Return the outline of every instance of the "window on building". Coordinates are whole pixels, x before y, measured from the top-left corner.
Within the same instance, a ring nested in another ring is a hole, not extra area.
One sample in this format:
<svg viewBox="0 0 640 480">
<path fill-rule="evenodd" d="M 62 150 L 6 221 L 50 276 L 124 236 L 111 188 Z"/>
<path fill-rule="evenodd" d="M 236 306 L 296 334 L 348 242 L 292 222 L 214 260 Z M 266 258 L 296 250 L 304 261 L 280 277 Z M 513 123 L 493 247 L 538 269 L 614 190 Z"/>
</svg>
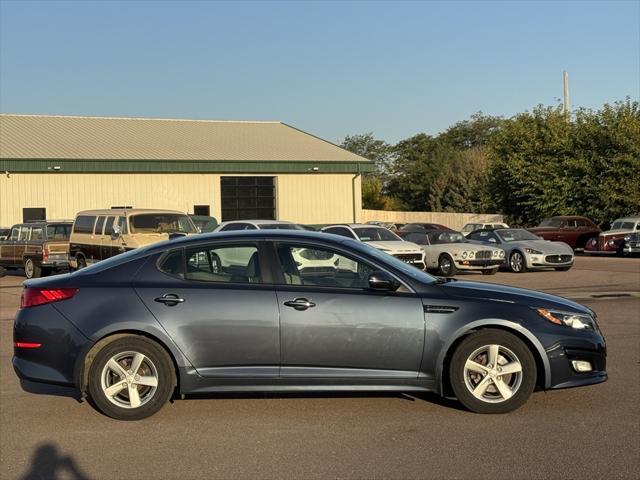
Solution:
<svg viewBox="0 0 640 480">
<path fill-rule="evenodd" d="M 45 220 L 46 218 L 46 208 L 23 208 L 23 222 L 28 222 L 32 221 Z"/>
<path fill-rule="evenodd" d="M 225 176 L 221 178 L 221 199 L 222 221 L 257 219 L 275 220 L 275 177 L 241 177 Z"/>
<path fill-rule="evenodd" d="M 208 205 L 195 205 L 193 211 L 194 211 L 194 215 L 203 216 L 210 216 L 210 206 Z"/>
</svg>

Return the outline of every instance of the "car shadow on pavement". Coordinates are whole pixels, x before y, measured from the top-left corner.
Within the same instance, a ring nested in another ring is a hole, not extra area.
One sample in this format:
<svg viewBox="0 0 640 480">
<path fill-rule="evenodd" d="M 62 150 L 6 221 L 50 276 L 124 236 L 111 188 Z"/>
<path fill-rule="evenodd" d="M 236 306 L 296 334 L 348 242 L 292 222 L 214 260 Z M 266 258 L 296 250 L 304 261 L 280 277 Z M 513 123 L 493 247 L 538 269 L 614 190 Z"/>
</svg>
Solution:
<svg viewBox="0 0 640 480">
<path fill-rule="evenodd" d="M 82 397 L 77 389 L 70 387 L 61 386 L 41 383 L 33 382 L 26 380 L 20 380 L 21 387 L 25 392 L 42 395 L 60 396 L 72 398 L 78 402 L 82 402 Z"/>
<path fill-rule="evenodd" d="M 29 469 L 24 475 L 19 478 L 22 480 L 57 480 L 61 479 L 82 480 L 89 480 L 89 478 L 78 466 L 72 456 L 63 454 L 54 443 L 42 443 L 37 448 L 32 457 Z"/>
<path fill-rule="evenodd" d="M 389 398 L 400 399 L 411 402 L 420 401 L 441 406 L 452 409 L 462 411 L 467 411 L 461 404 L 454 399 L 445 398 L 435 393 L 429 392 L 383 392 L 367 391 L 363 392 L 354 391 L 350 392 L 246 392 L 195 394 L 186 395 L 185 399 L 192 400 L 219 400 L 282 399 L 317 399 L 364 398 Z"/>
</svg>

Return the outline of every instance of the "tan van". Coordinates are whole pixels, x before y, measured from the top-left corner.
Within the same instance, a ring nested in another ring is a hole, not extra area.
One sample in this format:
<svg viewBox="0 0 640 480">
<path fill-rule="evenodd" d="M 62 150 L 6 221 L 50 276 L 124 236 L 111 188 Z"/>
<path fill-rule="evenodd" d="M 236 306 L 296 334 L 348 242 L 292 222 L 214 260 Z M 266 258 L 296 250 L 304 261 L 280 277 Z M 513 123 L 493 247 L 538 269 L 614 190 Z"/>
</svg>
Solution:
<svg viewBox="0 0 640 480">
<path fill-rule="evenodd" d="M 79 212 L 76 216 L 70 238 L 69 253 L 69 265 L 72 270 L 80 269 L 86 266 L 130 250 L 169 239 L 170 234 L 197 234 L 197 229 L 188 215 L 182 212 L 169 210 L 135 209 L 106 209 L 104 210 L 91 210 Z"/>
</svg>

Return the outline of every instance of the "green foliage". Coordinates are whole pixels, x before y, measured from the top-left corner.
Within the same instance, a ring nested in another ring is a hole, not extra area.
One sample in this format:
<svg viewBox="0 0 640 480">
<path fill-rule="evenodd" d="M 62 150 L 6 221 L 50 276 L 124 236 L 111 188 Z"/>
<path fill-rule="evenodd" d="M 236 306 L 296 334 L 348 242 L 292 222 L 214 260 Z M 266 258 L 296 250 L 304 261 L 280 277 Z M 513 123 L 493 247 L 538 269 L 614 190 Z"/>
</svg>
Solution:
<svg viewBox="0 0 640 480">
<path fill-rule="evenodd" d="M 341 147 L 353 153 L 357 154 L 370 160 L 375 164 L 376 170 L 374 175 L 380 176 L 384 176 L 388 171 L 391 160 L 392 150 L 391 145 L 382 140 L 375 139 L 372 132 L 368 133 L 360 134 L 345 137 L 341 143 Z"/>
<path fill-rule="evenodd" d="M 572 116 L 563 113 L 560 108 L 538 107 L 506 121 L 490 143 L 491 168 L 493 173 L 490 186 L 491 198 L 496 208 L 517 224 L 534 224 L 547 216 L 565 214 L 585 215 L 598 222 L 609 221 L 616 217 L 637 213 L 640 209 L 640 110 L 639 103 L 628 100 L 611 105 L 606 105 L 599 111 L 580 109 Z"/>
<path fill-rule="evenodd" d="M 362 205 L 364 209 L 381 210 L 401 210 L 402 204 L 397 199 L 388 196 L 383 193 L 383 184 L 379 177 L 372 176 L 368 176 L 362 179 Z"/>
</svg>

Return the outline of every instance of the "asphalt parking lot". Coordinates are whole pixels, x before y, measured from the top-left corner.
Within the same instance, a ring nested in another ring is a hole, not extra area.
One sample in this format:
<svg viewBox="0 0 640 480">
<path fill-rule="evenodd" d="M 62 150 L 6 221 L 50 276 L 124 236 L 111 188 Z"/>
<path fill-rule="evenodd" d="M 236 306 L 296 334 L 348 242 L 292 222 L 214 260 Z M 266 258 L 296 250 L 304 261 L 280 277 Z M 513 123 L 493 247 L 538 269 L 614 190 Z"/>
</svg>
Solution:
<svg viewBox="0 0 640 480">
<path fill-rule="evenodd" d="M 500 273 L 494 276 L 460 275 L 465 280 L 489 281 L 543 290 L 576 299 L 594 309 L 607 339 L 609 382 L 579 389 L 534 393 L 528 403 L 515 413 L 499 416 L 476 415 L 460 409 L 457 404 L 431 395 L 355 394 L 207 396 L 177 401 L 145 421 L 130 423 L 114 421 L 70 397 L 70 391 L 60 388 L 39 389 L 39 395 L 23 391 L 11 367 L 13 318 L 18 307 L 22 277 L 8 276 L 0 279 L 0 460 L 1 478 L 90 479 L 125 477 L 148 479 L 171 478 L 328 478 L 639 478 L 640 470 L 640 259 L 578 257 L 574 268 L 568 272 Z"/>
</svg>

